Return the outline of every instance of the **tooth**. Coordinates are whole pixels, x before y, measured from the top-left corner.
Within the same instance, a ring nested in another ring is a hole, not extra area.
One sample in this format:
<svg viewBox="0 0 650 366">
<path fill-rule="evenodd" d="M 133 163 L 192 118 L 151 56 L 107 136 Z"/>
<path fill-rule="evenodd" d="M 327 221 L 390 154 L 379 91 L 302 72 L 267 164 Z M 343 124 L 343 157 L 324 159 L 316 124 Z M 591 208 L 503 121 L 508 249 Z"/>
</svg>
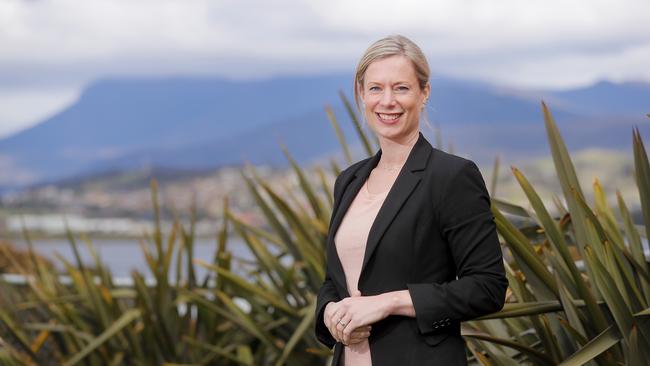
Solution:
<svg viewBox="0 0 650 366">
<path fill-rule="evenodd" d="M 400 117 L 401 113 L 391 114 L 378 113 L 379 117 L 383 120 L 393 121 Z"/>
</svg>

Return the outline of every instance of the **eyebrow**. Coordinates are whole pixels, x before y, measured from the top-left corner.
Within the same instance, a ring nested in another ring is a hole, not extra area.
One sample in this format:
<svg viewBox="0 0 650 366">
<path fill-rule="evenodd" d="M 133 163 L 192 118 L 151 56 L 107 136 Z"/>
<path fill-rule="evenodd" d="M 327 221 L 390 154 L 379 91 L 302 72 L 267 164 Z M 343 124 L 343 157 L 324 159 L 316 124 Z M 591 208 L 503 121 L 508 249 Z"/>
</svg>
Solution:
<svg viewBox="0 0 650 366">
<path fill-rule="evenodd" d="M 406 84 L 410 85 L 411 83 L 407 81 L 399 81 L 392 84 L 396 85 L 401 84 Z M 367 81 L 366 84 L 374 84 L 383 85 L 383 83 L 375 81 Z"/>
</svg>

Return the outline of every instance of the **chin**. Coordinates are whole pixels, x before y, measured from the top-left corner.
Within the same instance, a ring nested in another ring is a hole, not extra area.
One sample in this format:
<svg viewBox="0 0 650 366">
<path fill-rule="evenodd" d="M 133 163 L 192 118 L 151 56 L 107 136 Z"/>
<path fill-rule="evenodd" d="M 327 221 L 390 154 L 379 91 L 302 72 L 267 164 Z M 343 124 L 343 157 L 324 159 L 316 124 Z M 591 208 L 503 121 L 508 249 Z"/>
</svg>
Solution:
<svg viewBox="0 0 650 366">
<path fill-rule="evenodd" d="M 377 125 L 371 126 L 371 128 L 377 137 L 398 142 L 400 142 L 415 133 L 420 132 L 417 127 L 415 131 L 410 130 L 406 130 L 403 125 L 389 126 L 381 125 Z"/>
<path fill-rule="evenodd" d="M 392 140 L 399 139 L 399 138 L 404 136 L 405 135 L 404 131 L 400 128 L 399 127 L 395 128 L 383 126 L 379 128 L 375 128 L 374 131 L 377 136 L 378 137 Z"/>
</svg>

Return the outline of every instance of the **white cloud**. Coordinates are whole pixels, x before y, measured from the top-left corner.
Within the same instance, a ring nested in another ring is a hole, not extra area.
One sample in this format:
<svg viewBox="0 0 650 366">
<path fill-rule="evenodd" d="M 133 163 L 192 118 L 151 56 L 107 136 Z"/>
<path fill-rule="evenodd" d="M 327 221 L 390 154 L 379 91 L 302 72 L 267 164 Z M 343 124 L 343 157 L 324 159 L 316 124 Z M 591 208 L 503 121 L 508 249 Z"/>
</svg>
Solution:
<svg viewBox="0 0 650 366">
<path fill-rule="evenodd" d="M 423 47 L 430 55 L 444 57 L 475 57 L 487 52 L 491 56 L 541 48 L 562 51 L 570 47 L 577 49 L 605 47 L 611 52 L 618 52 L 617 46 L 646 40 L 650 30 L 645 14 L 650 13 L 650 2 L 637 0 L 605 1 L 518 1 L 450 0 L 430 2 L 411 0 L 400 2 L 381 0 L 347 1 L 293 1 L 125 0 L 43 0 L 39 1 L 5 0 L 0 3 L 0 40 L 5 47 L 0 58 L 3 62 L 71 63 L 116 61 L 134 59 L 156 60 L 160 57 L 171 57 L 174 64 L 200 56 L 216 61 L 259 57 L 263 60 L 278 60 L 289 64 L 301 62 L 295 57 L 322 58 L 321 64 L 357 56 L 370 41 L 389 33 L 404 33 L 421 42 Z"/>
<path fill-rule="evenodd" d="M 71 103 L 78 98 L 78 89 L 52 89 L 6 90 L 0 89 L 0 138 L 11 134 L 19 130 L 24 129 L 61 110 L 62 107 Z"/>
<path fill-rule="evenodd" d="M 357 59 L 370 42 L 390 33 L 403 33 L 418 42 L 427 54 L 434 70 L 458 76 L 496 81 L 522 87 L 565 87 L 592 82 L 598 79 L 650 79 L 650 70 L 647 66 L 650 29 L 650 3 L 646 0 L 539 1 L 499 0 L 440 0 L 432 1 L 406 0 L 398 2 L 385 0 L 344 1 L 234 0 L 1 0 L 0 5 L 0 84 L 7 93 L 13 85 L 37 96 L 45 83 L 52 89 L 72 89 L 99 77 L 110 75 L 208 74 L 242 78 L 281 73 L 340 71 L 351 71 Z M 22 103 L 14 103 L 1 117 L 15 116 L 15 123 L 35 118 L 37 106 L 26 112 Z M 33 98 L 33 106 L 44 105 L 41 113 L 54 108 L 38 102 L 42 96 Z"/>
<path fill-rule="evenodd" d="M 550 85 L 557 88 L 567 88 L 591 84 L 596 80 L 605 79 L 616 81 L 641 80 L 650 80 L 650 73 L 647 66 L 650 59 L 650 40 L 645 44 L 632 46 L 615 53 L 586 54 L 577 52 L 558 55 L 538 55 L 534 58 L 519 61 L 507 60 L 503 62 L 491 62 L 484 65 L 478 65 L 470 75 L 484 77 L 493 81 L 514 85 L 521 84 L 535 86 L 546 86 Z M 468 74 L 462 67 L 456 68 L 448 68 L 449 73 L 460 76 Z M 560 74 L 557 70 L 563 70 Z"/>
</svg>

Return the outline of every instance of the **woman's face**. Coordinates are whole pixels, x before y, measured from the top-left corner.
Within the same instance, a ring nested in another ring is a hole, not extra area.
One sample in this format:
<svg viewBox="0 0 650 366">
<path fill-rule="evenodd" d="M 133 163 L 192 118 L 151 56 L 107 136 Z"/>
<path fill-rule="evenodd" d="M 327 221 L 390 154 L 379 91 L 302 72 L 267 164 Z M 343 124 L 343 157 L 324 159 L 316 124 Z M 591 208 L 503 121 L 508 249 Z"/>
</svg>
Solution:
<svg viewBox="0 0 650 366">
<path fill-rule="evenodd" d="M 429 95 L 430 86 L 428 82 L 424 90 L 420 88 L 412 62 L 404 56 L 396 55 L 372 62 L 365 71 L 364 83 L 361 87 L 361 98 L 365 106 L 365 115 L 370 126 L 380 139 L 387 139 L 398 142 L 405 142 L 419 131 L 419 123 L 420 113 Z"/>
</svg>

